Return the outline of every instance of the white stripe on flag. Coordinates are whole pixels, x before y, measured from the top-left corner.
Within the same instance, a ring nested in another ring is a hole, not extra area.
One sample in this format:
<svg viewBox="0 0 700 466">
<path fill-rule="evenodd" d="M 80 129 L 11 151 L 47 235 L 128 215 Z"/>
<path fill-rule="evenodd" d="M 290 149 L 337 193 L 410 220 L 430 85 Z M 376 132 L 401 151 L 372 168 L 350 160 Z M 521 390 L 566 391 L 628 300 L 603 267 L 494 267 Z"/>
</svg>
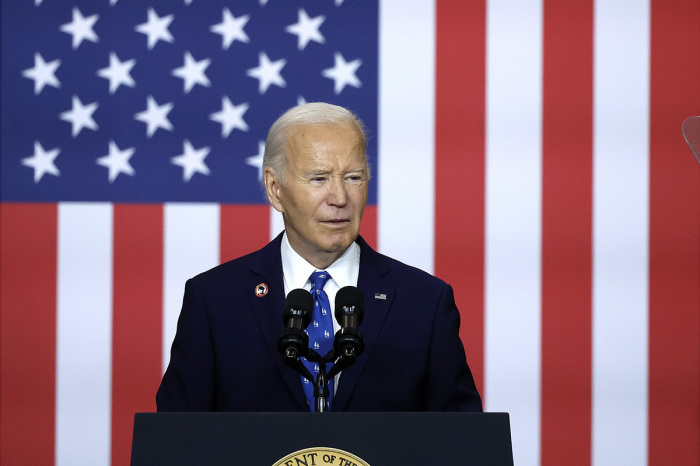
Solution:
<svg viewBox="0 0 700 466">
<path fill-rule="evenodd" d="M 96 464 L 110 464 L 111 419 L 112 265 L 112 204 L 63 203 L 58 206 L 57 330 L 56 405 L 56 465 Z"/>
<path fill-rule="evenodd" d="M 432 273 L 434 269 L 434 150 L 435 64 L 435 1 L 411 2 L 395 0 L 380 2 L 380 35 L 378 147 L 378 219 L 378 247 L 381 252 Z"/>
<path fill-rule="evenodd" d="M 648 398 L 648 287 L 649 111 L 649 82 L 650 6 L 648 0 L 606 1 L 595 2 L 594 169 L 593 387 L 592 439 L 593 447 L 593 464 L 647 464 Z"/>
<path fill-rule="evenodd" d="M 170 349 L 175 335 L 178 317 L 181 309 L 185 282 L 190 278 L 219 264 L 220 238 L 220 209 L 218 204 L 183 204 L 169 203 L 164 206 L 164 243 L 163 290 L 164 294 L 163 305 L 163 371 L 167 367 L 170 357 Z"/>
<path fill-rule="evenodd" d="M 513 450 L 516 465 L 539 465 L 540 422 L 541 266 L 541 216 L 542 24 L 542 6 L 539 0 L 528 0 L 523 2 L 489 1 L 487 7 L 486 224 L 485 265 L 485 398 L 488 411 L 509 411 L 514 442 Z"/>
</svg>

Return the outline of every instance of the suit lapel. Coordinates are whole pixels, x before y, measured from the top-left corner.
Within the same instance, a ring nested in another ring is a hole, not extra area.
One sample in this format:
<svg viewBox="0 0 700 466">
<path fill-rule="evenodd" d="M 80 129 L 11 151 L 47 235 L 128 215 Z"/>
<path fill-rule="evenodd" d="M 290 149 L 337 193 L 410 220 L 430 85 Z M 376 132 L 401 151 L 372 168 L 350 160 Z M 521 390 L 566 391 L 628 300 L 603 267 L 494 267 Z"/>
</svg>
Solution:
<svg viewBox="0 0 700 466">
<path fill-rule="evenodd" d="M 307 403 L 302 389 L 300 377 L 295 371 L 284 364 L 282 354 L 277 350 L 277 345 L 280 334 L 284 327 L 282 319 L 282 314 L 285 297 L 280 248 L 282 234 L 258 252 L 251 266 L 253 272 L 250 297 L 252 308 L 257 319 L 270 355 L 286 384 L 303 410 L 307 409 Z M 260 297 L 253 292 L 259 283 L 267 284 L 268 291 L 265 296 Z"/>
<path fill-rule="evenodd" d="M 358 237 L 357 241 L 361 248 L 358 287 L 363 294 L 365 303 L 365 312 L 363 321 L 359 327 L 365 338 L 365 349 L 363 353 L 354 364 L 343 371 L 340 377 L 338 389 L 334 400 L 333 411 L 343 411 L 357 382 L 363 371 L 367 361 L 371 356 L 382 327 L 389 312 L 395 291 L 394 286 L 389 283 L 385 276 L 390 271 L 380 259 L 380 255 L 370 248 L 362 238 Z"/>
</svg>

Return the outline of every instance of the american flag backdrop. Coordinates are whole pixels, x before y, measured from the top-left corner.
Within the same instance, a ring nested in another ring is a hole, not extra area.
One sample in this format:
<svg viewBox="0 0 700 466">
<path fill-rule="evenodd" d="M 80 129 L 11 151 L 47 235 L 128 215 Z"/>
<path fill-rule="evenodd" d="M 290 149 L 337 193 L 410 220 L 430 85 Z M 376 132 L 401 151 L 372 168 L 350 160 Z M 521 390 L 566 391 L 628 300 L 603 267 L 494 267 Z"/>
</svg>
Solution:
<svg viewBox="0 0 700 466">
<path fill-rule="evenodd" d="M 700 168 L 682 138 L 680 125 L 687 116 L 700 114 L 700 2 L 694 0 L 64 0 L 2 0 L 0 164 L 0 464 L 128 464 L 134 412 L 155 411 L 155 392 L 167 362 L 186 278 L 262 246 L 282 229 L 281 220 L 266 204 L 258 181 L 266 131 L 277 116 L 300 101 L 330 101 L 353 109 L 370 128 L 369 156 L 374 173 L 361 233 L 382 252 L 436 274 L 453 285 L 462 317 L 461 334 L 486 410 L 510 412 L 515 464 L 700 465 Z"/>
</svg>

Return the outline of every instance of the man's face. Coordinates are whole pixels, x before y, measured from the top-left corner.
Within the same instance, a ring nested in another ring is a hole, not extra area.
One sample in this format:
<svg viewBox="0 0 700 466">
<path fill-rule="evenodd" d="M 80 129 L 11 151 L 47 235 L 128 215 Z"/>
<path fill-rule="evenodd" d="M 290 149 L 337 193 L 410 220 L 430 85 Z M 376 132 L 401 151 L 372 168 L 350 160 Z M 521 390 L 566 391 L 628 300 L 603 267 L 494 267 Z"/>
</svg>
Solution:
<svg viewBox="0 0 700 466">
<path fill-rule="evenodd" d="M 288 139 L 286 171 L 284 181 L 268 167 L 265 172 L 265 183 L 269 197 L 274 207 L 283 214 L 287 235 L 294 250 L 317 268 L 325 268 L 342 255 L 358 236 L 362 214 L 368 197 L 368 169 L 365 155 L 362 149 L 358 132 L 352 125 L 342 126 L 302 126 L 291 129 Z"/>
</svg>

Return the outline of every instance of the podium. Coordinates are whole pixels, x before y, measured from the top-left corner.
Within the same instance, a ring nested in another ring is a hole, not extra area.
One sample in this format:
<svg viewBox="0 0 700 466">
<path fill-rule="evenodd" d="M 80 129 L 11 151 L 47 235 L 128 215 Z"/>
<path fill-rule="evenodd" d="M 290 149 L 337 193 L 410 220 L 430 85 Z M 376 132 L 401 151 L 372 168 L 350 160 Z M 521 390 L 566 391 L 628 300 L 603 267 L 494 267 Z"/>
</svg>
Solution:
<svg viewBox="0 0 700 466">
<path fill-rule="evenodd" d="M 319 466 L 330 464 L 337 466 L 349 466 L 367 464 L 374 466 L 459 464 L 464 465 L 513 465 L 509 418 L 508 413 L 329 413 L 136 413 L 135 418 L 131 465 L 218 465 L 271 466 L 276 464 L 294 466 Z M 319 448 L 338 450 L 343 454 L 321 454 Z"/>
</svg>

